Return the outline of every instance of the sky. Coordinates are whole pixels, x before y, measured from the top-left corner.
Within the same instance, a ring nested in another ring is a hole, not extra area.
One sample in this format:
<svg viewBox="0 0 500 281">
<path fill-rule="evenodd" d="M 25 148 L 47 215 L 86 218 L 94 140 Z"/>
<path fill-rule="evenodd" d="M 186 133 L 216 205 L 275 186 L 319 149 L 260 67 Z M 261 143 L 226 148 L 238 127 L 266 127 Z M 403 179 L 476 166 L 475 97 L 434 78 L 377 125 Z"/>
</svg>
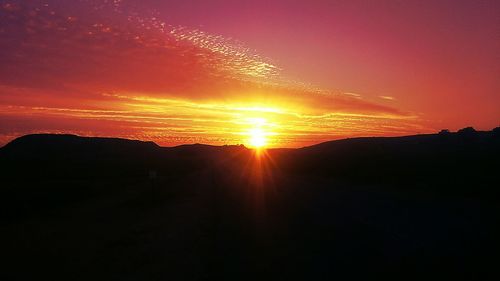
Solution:
<svg viewBox="0 0 500 281">
<path fill-rule="evenodd" d="M 300 147 L 334 139 L 363 136 L 393 136 L 435 132 L 441 129 L 455 130 L 468 126 L 486 130 L 500 126 L 500 1 L 383 1 L 300 1 L 290 0 L 216 1 L 108 0 L 0 0 L 0 146 L 21 135 L 33 133 L 68 133 L 86 136 L 106 136 L 156 141 L 159 145 L 170 146 L 191 143 L 253 145 L 256 138 L 270 147 Z"/>
</svg>

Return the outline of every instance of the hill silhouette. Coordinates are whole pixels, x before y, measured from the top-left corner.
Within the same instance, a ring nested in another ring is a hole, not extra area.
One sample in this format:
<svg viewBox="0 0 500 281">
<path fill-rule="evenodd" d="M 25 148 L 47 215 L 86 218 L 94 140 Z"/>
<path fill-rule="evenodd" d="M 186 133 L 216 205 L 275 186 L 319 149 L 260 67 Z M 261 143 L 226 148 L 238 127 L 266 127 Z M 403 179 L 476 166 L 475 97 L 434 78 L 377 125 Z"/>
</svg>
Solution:
<svg viewBox="0 0 500 281">
<path fill-rule="evenodd" d="M 334 141 L 297 149 L 269 149 L 258 153 L 243 146 L 212 146 L 200 144 L 164 147 L 148 142 L 112 138 L 91 138 L 68 135 L 37 134 L 20 137 L 0 149 L 2 235 L 1 244 L 4 256 L 9 257 L 2 274 L 9 280 L 41 278 L 87 280 L 91 278 L 128 280 L 173 279 L 187 280 L 322 279 L 370 277 L 392 277 L 417 280 L 424 278 L 484 279 L 492 268 L 487 254 L 496 239 L 494 233 L 498 208 L 497 176 L 500 166 L 500 136 L 497 130 L 486 132 L 465 129 L 456 133 L 446 132 L 437 134 L 382 138 L 357 138 Z"/>
<path fill-rule="evenodd" d="M 339 178 L 345 178 L 351 181 L 361 181 L 387 183 L 406 183 L 411 182 L 424 184 L 430 181 L 438 181 L 443 184 L 441 188 L 445 189 L 453 184 L 463 184 L 469 193 L 472 189 L 467 184 L 495 182 L 496 178 L 496 171 L 500 154 L 500 138 L 492 132 L 473 132 L 464 133 L 459 131 L 458 133 L 421 135 L 401 137 L 358 138 L 328 142 L 296 150 L 288 156 L 292 157 L 283 162 L 283 166 L 290 166 L 292 170 L 303 173 L 310 173 Z M 474 189 L 482 187 L 476 185 Z M 483 186 L 490 190 L 490 186 Z M 454 192 L 458 191 L 455 185 Z"/>
</svg>

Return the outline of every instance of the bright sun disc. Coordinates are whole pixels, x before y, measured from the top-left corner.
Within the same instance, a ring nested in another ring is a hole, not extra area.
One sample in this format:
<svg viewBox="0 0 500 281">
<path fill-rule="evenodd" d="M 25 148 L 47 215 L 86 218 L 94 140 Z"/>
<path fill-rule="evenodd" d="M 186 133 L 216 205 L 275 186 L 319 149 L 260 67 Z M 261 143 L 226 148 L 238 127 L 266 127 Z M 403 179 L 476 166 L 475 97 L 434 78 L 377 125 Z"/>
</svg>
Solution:
<svg viewBox="0 0 500 281">
<path fill-rule="evenodd" d="M 266 137 L 263 131 L 259 129 L 255 129 L 250 131 L 250 138 L 249 142 L 251 146 L 256 148 L 260 148 L 266 145 Z"/>
</svg>

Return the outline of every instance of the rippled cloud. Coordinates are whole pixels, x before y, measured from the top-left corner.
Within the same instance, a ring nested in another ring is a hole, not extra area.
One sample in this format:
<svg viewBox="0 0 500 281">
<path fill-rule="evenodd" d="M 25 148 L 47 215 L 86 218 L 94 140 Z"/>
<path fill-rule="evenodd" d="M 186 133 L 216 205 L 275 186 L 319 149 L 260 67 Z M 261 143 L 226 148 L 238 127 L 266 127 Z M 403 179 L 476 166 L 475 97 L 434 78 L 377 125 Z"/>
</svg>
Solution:
<svg viewBox="0 0 500 281">
<path fill-rule="evenodd" d="M 88 0 L 74 1 L 0 0 L 0 135 L 3 143 L 18 135 L 36 132 L 71 132 L 87 135 L 109 135 L 153 140 L 166 145 L 196 142 L 223 144 L 244 142 L 245 131 L 251 118 L 260 118 L 265 121 L 269 134 L 276 134 L 276 145 L 294 146 L 313 143 L 332 138 L 362 135 L 403 134 L 428 130 L 418 121 L 419 116 L 394 107 L 365 100 L 361 95 L 325 90 L 283 77 L 279 66 L 238 41 L 181 26 L 173 26 L 161 20 L 155 12 L 146 11 L 124 1 Z"/>
</svg>

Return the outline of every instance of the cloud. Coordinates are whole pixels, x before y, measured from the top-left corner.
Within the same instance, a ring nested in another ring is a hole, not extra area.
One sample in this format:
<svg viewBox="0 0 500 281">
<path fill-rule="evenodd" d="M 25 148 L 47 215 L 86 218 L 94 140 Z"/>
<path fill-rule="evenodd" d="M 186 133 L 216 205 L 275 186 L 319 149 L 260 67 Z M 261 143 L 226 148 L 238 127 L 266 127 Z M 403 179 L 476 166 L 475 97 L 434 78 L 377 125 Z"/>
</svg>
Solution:
<svg viewBox="0 0 500 281">
<path fill-rule="evenodd" d="M 348 92 L 344 92 L 346 93 L 342 93 L 347 96 L 352 97 L 359 99 L 363 98 L 362 97 L 360 94 Z"/>
<path fill-rule="evenodd" d="M 245 142 L 246 134 L 254 124 L 254 120 L 261 120 L 266 134 L 275 136 L 270 144 L 277 146 L 293 146 L 306 145 L 335 138 L 366 135 L 386 135 L 389 128 L 392 134 L 406 134 L 422 129 L 422 126 L 414 122 L 415 116 L 382 115 L 378 114 L 343 112 L 339 111 L 321 114 L 309 114 L 289 108 L 273 107 L 264 107 L 247 103 L 207 102 L 128 95 L 106 94 L 105 98 L 109 104 L 103 109 L 99 109 L 100 103 L 86 105 L 85 109 L 79 108 L 36 106 L 26 106 L 0 105 L 0 122 L 7 125 L 0 128 L 0 135 L 12 136 L 20 133 L 49 132 L 70 132 L 82 135 L 107 136 L 111 135 L 128 138 L 153 140 L 162 145 L 173 145 L 196 142 L 219 144 L 232 144 Z"/>
<path fill-rule="evenodd" d="M 379 98 L 386 100 L 390 100 L 391 101 L 395 100 L 395 98 L 391 96 L 379 96 Z"/>
<path fill-rule="evenodd" d="M 259 82 L 265 82 L 275 74 L 277 68 L 241 46 L 233 45 L 219 36 L 213 36 L 200 31 L 170 26 L 155 19 L 131 16 L 135 13 L 120 14 L 115 11 L 115 6 L 105 7 L 88 6 L 81 12 L 70 9 L 74 2 L 57 5 L 37 5 L 38 1 L 19 1 L 2 4 L 2 37 L 0 58 L 5 64 L 0 70 L 2 84 L 43 89 L 64 90 L 75 88 L 83 88 L 93 90 L 137 91 L 184 96 L 194 98 L 221 93 L 229 87 L 238 88 L 241 83 L 263 77 Z"/>
<path fill-rule="evenodd" d="M 228 118 L 236 123 L 256 114 L 241 108 L 273 108 L 283 113 L 254 111 L 281 125 L 283 138 L 294 138 L 305 134 L 314 135 L 319 133 L 331 136 L 333 131 L 339 134 L 350 135 L 356 132 L 375 133 L 385 127 L 373 123 L 381 118 L 387 123 L 398 123 L 402 133 L 414 128 L 410 123 L 417 117 L 400 109 L 363 100 L 360 95 L 352 93 L 339 93 L 315 88 L 282 76 L 277 65 L 238 42 L 198 30 L 169 25 L 152 15 L 122 1 L 83 0 L 79 1 L 21 1 L 8 0 L 0 2 L 0 117 L 16 125 L 3 126 L 1 134 L 5 136 L 44 130 L 55 131 L 75 131 L 83 134 L 108 135 L 154 139 L 167 144 L 188 141 L 204 137 L 206 142 L 218 143 L 225 142 L 228 131 L 235 132 L 236 126 L 226 126 Z"/>
</svg>

